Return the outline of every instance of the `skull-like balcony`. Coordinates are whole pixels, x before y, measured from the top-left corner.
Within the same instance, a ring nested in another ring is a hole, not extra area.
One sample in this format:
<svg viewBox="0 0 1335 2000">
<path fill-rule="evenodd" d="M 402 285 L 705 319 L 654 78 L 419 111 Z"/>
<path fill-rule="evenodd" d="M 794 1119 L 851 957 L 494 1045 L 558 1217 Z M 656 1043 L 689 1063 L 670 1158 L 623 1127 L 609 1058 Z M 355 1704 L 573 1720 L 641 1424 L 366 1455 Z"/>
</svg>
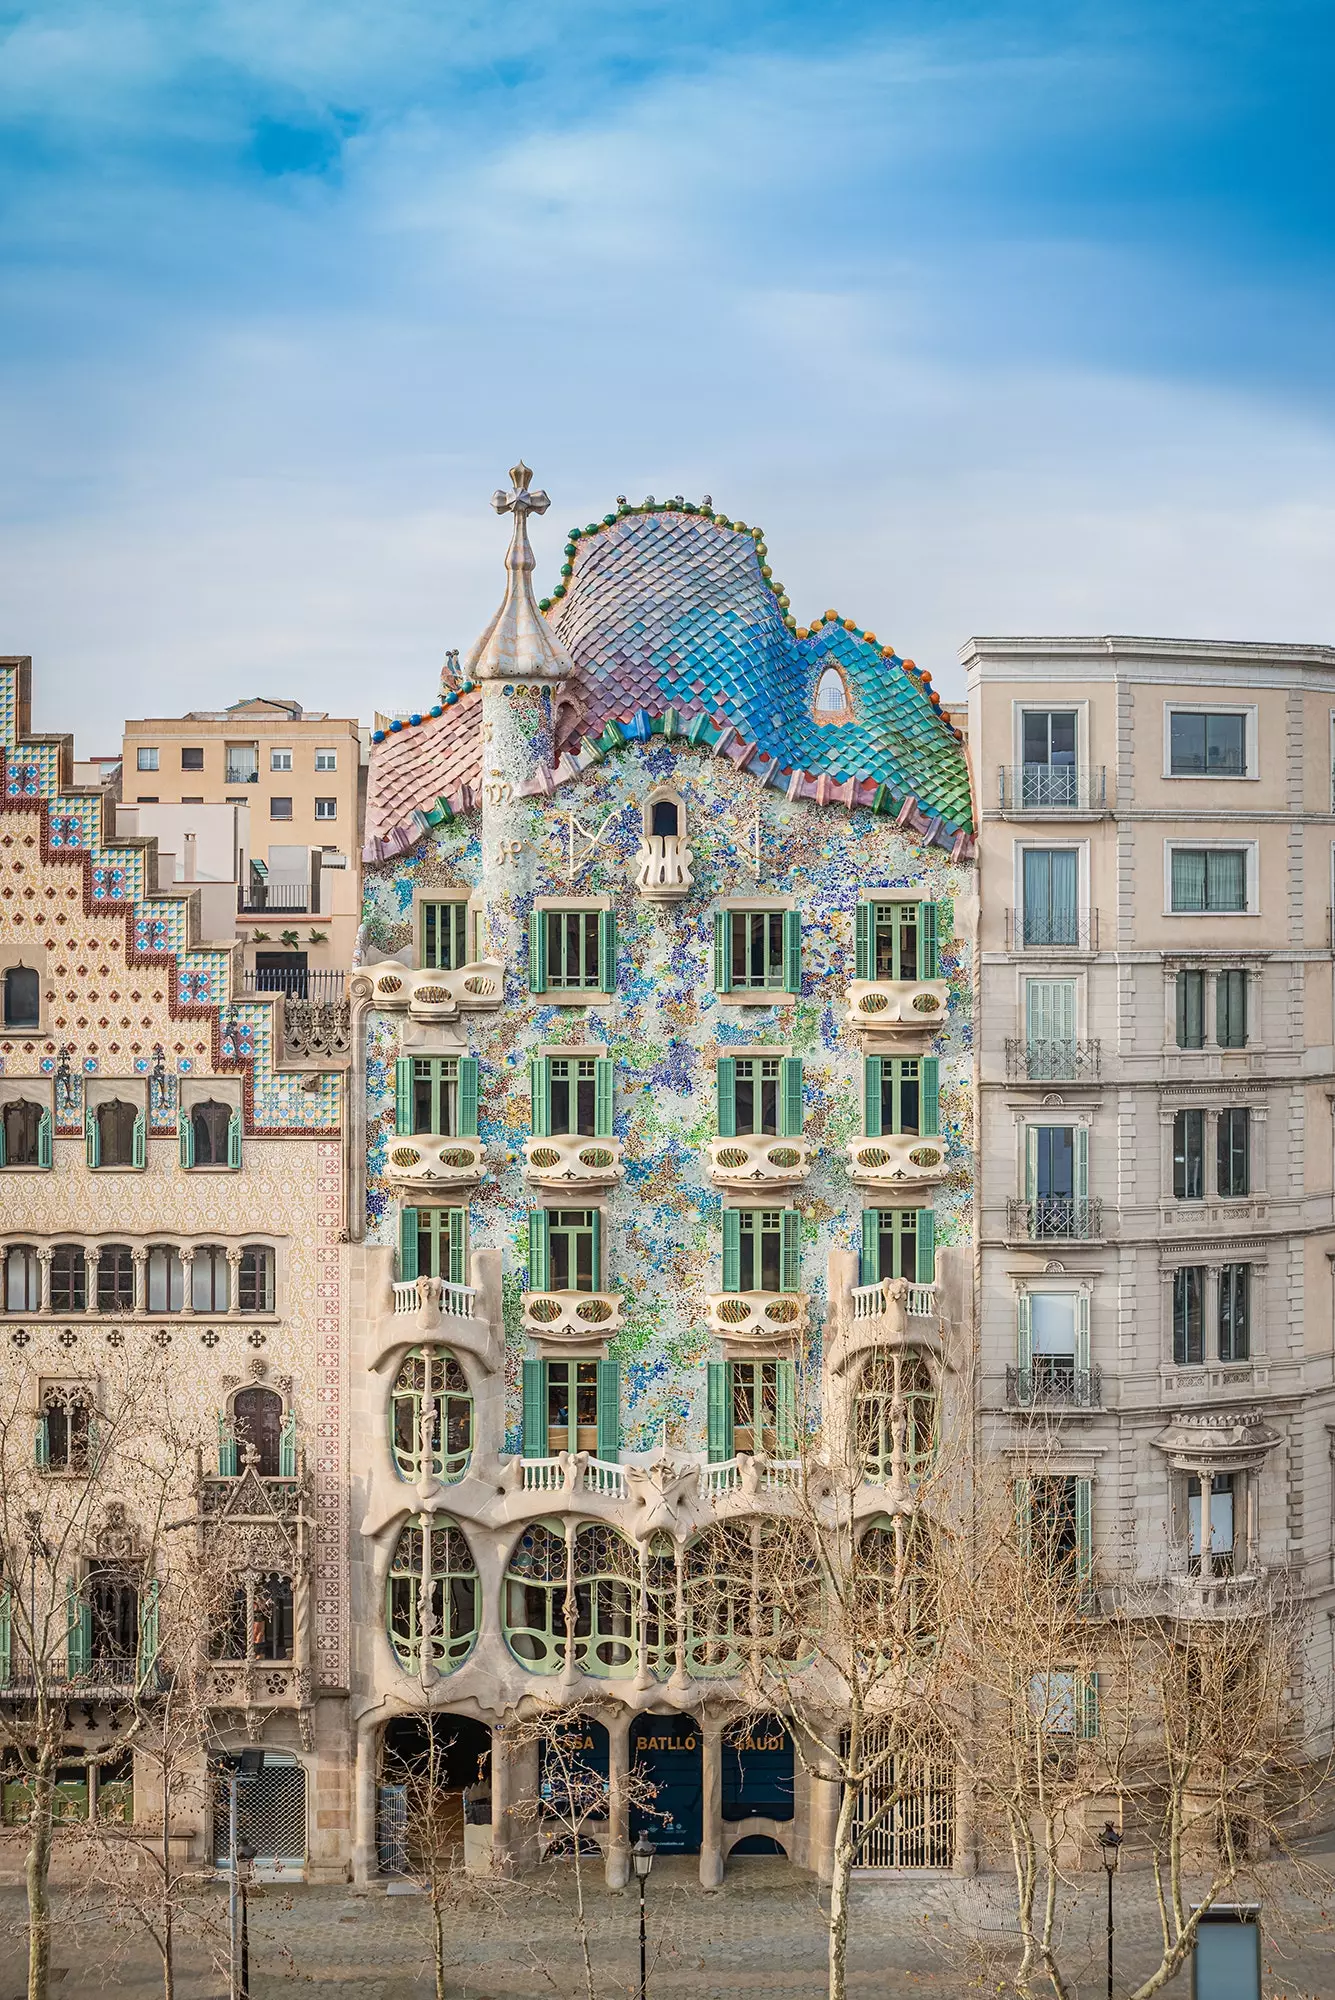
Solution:
<svg viewBox="0 0 1335 2000">
<path fill-rule="evenodd" d="M 407 1010 L 414 1019 L 430 1022 L 450 1021 L 465 1013 L 494 1010 L 501 1005 L 504 993 L 504 965 L 500 960 L 490 959 L 467 964 L 453 970 L 412 970 L 393 960 L 369 969 L 373 1005 L 389 1010 Z"/>
<path fill-rule="evenodd" d="M 710 1330 L 726 1342 L 767 1343 L 776 1346 L 787 1344 L 807 1333 L 810 1301 L 803 1293 L 777 1291 L 746 1291 L 708 1295 L 706 1299 L 707 1322 Z"/>
<path fill-rule="evenodd" d="M 607 1188 L 620 1180 L 624 1172 L 620 1141 L 613 1138 L 599 1138 L 576 1135 L 551 1135 L 531 1138 L 525 1142 L 525 1174 L 530 1183 L 540 1188 L 558 1190 L 591 1190 Z"/>
<path fill-rule="evenodd" d="M 639 894 L 647 900 L 669 902 L 683 899 L 693 887 L 691 865 L 693 854 L 688 842 L 681 836 L 646 833 L 642 838 L 636 858 L 636 884 Z"/>
<path fill-rule="evenodd" d="M 866 1035 L 893 1038 L 934 1033 L 944 1024 L 948 1003 L 948 984 L 942 979 L 910 980 L 863 979 L 850 982 L 848 989 L 848 1024 Z"/>
<path fill-rule="evenodd" d="M 393 1137 L 389 1140 L 384 1178 L 392 1185 L 413 1192 L 435 1189 L 443 1191 L 471 1189 L 485 1176 L 486 1170 L 481 1142 L 475 1138 L 454 1138 L 423 1135 Z"/>
<path fill-rule="evenodd" d="M 850 1178 L 856 1186 L 875 1191 L 909 1192 L 928 1189 L 943 1181 L 946 1171 L 946 1147 L 943 1139 L 912 1134 L 887 1134 L 883 1136 L 851 1140 L 848 1145 Z"/>
<path fill-rule="evenodd" d="M 742 1190 L 786 1189 L 800 1184 L 809 1173 L 812 1150 L 810 1143 L 803 1140 L 762 1134 L 714 1138 L 709 1143 L 709 1174 L 713 1185 L 720 1188 Z"/>
<path fill-rule="evenodd" d="M 622 1301 L 618 1294 L 581 1291 L 526 1292 L 522 1299 L 524 1330 L 541 1342 L 593 1344 L 606 1340 L 618 1332 L 622 1323 Z"/>
</svg>

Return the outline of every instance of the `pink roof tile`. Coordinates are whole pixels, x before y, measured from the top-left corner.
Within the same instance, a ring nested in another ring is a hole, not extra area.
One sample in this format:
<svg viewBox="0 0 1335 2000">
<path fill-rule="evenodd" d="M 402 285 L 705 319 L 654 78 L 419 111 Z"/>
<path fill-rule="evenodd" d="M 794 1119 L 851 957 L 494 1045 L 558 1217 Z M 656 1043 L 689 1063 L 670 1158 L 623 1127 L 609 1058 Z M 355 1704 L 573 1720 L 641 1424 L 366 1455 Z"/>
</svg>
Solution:
<svg viewBox="0 0 1335 2000">
<path fill-rule="evenodd" d="M 481 772 L 481 692 L 475 688 L 436 717 L 425 717 L 419 725 L 408 724 L 373 747 L 368 774 L 363 859 L 370 864 L 403 854 L 420 840 L 428 824 L 426 816 L 443 799 L 453 813 L 465 811 L 474 803 Z"/>
</svg>

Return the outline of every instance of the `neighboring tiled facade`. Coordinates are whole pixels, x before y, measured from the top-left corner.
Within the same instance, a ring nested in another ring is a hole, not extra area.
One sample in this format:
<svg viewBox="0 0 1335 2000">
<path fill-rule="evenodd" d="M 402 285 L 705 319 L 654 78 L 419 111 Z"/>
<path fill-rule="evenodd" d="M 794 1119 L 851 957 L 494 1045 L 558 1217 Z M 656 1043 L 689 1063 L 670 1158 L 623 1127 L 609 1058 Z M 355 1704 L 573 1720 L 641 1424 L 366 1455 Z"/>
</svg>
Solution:
<svg viewBox="0 0 1335 2000">
<path fill-rule="evenodd" d="M 825 1866 L 830 1819 L 801 1773 L 746 1777 L 748 1755 L 722 1742 L 729 1678 L 681 1616 L 682 1577 L 765 1518 L 752 1462 L 789 1460 L 798 1365 L 906 1345 L 880 1278 L 907 1278 L 910 1338 L 930 1375 L 940 1338 L 969 1341 L 972 1256 L 972 934 L 977 910 L 969 784 L 962 747 L 923 676 L 835 613 L 798 631 L 770 577 L 759 533 L 682 502 L 627 508 L 570 535 L 561 586 L 541 611 L 532 595 L 525 512 L 544 503 L 518 468 L 506 601 L 464 668 L 427 708 L 380 733 L 369 773 L 362 967 L 353 978 L 352 1174 L 353 1702 L 357 1763 L 355 1870 L 368 1878 L 393 1850 L 392 1739 L 428 1707 L 456 1719 L 468 1752 L 526 1696 L 614 1704 L 602 1744 L 613 1773 L 647 1757 L 676 1817 L 663 1842 L 701 1855 L 702 1877 L 716 1881 L 735 1841 L 773 1838 L 798 1862 Z M 597 1576 L 623 1597 L 633 1629 L 577 1639 L 578 1660 L 564 1661 L 563 1592 Z M 536 1753 L 507 1755 L 501 1738 L 492 1773 L 493 1839 L 513 1852 L 520 1838 L 506 1804 L 539 1788 Z M 610 1877 L 624 1880 L 632 1828 L 616 1804 L 607 1839 Z M 449 1443 L 429 1452 L 421 1405 L 431 1395 L 452 1411 Z M 423 1636 L 419 1614 L 431 1588 L 445 1628 Z M 652 1640 L 640 1596 L 663 1602 Z"/>
<path fill-rule="evenodd" d="M 979 931 L 980 1354 L 987 1433 L 998 1449 L 1021 1441 L 1035 1415 L 1056 1442 L 1054 1468 L 1077 1483 L 1096 1569 L 1134 1577 L 1188 1617 L 1223 1617 L 1254 1602 L 1267 1577 L 1287 1573 L 1310 1598 L 1313 1675 L 1328 1676 L 1331 1597 L 1332 1258 L 1335 1254 L 1331 1119 L 1335 1080 L 1331 941 L 1335 652 L 1145 639 L 973 640 L 965 649 L 984 894 Z"/>
</svg>

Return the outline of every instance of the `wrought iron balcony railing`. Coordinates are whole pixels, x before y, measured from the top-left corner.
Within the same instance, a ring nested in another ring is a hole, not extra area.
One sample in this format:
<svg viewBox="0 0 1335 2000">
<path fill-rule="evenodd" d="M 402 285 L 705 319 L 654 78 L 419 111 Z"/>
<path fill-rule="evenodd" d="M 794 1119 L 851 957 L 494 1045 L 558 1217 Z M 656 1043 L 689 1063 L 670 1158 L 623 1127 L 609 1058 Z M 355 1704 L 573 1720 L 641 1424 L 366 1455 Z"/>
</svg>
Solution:
<svg viewBox="0 0 1335 2000">
<path fill-rule="evenodd" d="M 1103 1236 L 1103 1201 L 1096 1197 L 1038 1197 L 1032 1200 L 1010 1199 L 1007 1204 L 1007 1233 L 1009 1237 L 1031 1240 L 1097 1240 Z"/>
<path fill-rule="evenodd" d="M 345 997 L 348 974 L 343 970 L 292 965 L 247 969 L 243 976 L 243 991 L 246 995 L 271 993 L 325 1004 L 342 1002 Z"/>
<path fill-rule="evenodd" d="M 1031 1409 L 1071 1408 L 1076 1409 L 1098 1409 L 1102 1403 L 1101 1371 L 1097 1366 L 1081 1369 L 1059 1364 L 1037 1365 L 1026 1368 L 1006 1367 L 1006 1398 L 1008 1407 Z"/>
<path fill-rule="evenodd" d="M 1002 767 L 999 772 L 999 804 L 1001 810 L 1012 813 L 1027 812 L 1059 813 L 1063 811 L 1101 813 L 1106 811 L 1106 768 L 1029 763 L 1016 767 Z"/>
<path fill-rule="evenodd" d="M 1098 1039 L 1082 1040 L 1059 1038 L 1017 1039 L 1006 1041 L 1007 1074 L 1012 1078 L 1045 1081 L 1084 1082 L 1098 1080 L 1101 1069 L 1101 1043 Z"/>
<path fill-rule="evenodd" d="M 1099 912 L 1093 909 L 1057 915 L 1049 911 L 1017 911 L 1009 908 L 1005 914 L 1005 950 L 1010 951 L 1099 951 Z"/>
</svg>

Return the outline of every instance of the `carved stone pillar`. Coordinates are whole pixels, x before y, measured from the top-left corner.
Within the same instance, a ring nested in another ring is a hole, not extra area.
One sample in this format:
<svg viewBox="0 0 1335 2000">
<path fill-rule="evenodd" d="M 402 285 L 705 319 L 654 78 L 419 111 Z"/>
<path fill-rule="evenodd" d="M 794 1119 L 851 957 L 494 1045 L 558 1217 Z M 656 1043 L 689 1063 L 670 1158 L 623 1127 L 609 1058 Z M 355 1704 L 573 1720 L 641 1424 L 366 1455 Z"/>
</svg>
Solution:
<svg viewBox="0 0 1335 2000">
<path fill-rule="evenodd" d="M 228 1246 L 227 1253 L 229 1280 L 227 1314 L 229 1318 L 236 1317 L 240 1315 L 240 1270 L 243 1250 L 237 1246 Z"/>
<path fill-rule="evenodd" d="M 53 1258 L 53 1248 L 48 1245 L 38 1247 L 38 1255 L 40 1279 L 39 1300 L 39 1310 L 45 1313 L 51 1310 L 51 1269 Z"/>
<path fill-rule="evenodd" d="M 375 1717 L 362 1718 L 357 1730 L 354 1793 L 352 1864 L 353 1881 L 361 1886 L 370 1882 L 378 1872 L 377 1827 L 379 1727 Z"/>
<path fill-rule="evenodd" d="M 510 1745 L 502 1728 L 493 1729 L 491 1768 L 493 1869 L 497 1874 L 517 1872 L 532 1864 L 536 1848 L 536 1826 L 533 1820 L 519 1811 L 520 1804 L 537 1797 L 539 1754 L 538 1744 Z"/>
<path fill-rule="evenodd" d="M 144 1314 L 147 1309 L 147 1274 L 148 1252 L 146 1246 L 136 1245 L 132 1249 L 133 1272 L 134 1276 L 133 1289 L 133 1309 L 136 1314 Z"/>
<path fill-rule="evenodd" d="M 622 1710 L 607 1722 L 609 1742 L 609 1816 L 605 1871 L 607 1886 L 617 1891 L 625 1887 L 630 1877 L 629 1809 L 627 1791 L 629 1772 L 629 1738 L 632 1716 L 630 1710 Z"/>
<path fill-rule="evenodd" d="M 182 1270 L 182 1312 L 189 1312 L 193 1311 L 193 1265 L 195 1254 L 194 1246 L 187 1246 L 180 1249 L 178 1253 Z"/>
<path fill-rule="evenodd" d="M 85 1310 L 90 1313 L 96 1312 L 98 1308 L 98 1280 L 100 1261 L 100 1248 L 95 1245 L 85 1249 Z"/>
<path fill-rule="evenodd" d="M 702 1758 L 702 1838 L 699 1869 L 701 1885 L 706 1889 L 717 1889 L 722 1883 L 724 1871 L 722 1845 L 722 1722 L 706 1715 L 701 1724 Z"/>
</svg>

